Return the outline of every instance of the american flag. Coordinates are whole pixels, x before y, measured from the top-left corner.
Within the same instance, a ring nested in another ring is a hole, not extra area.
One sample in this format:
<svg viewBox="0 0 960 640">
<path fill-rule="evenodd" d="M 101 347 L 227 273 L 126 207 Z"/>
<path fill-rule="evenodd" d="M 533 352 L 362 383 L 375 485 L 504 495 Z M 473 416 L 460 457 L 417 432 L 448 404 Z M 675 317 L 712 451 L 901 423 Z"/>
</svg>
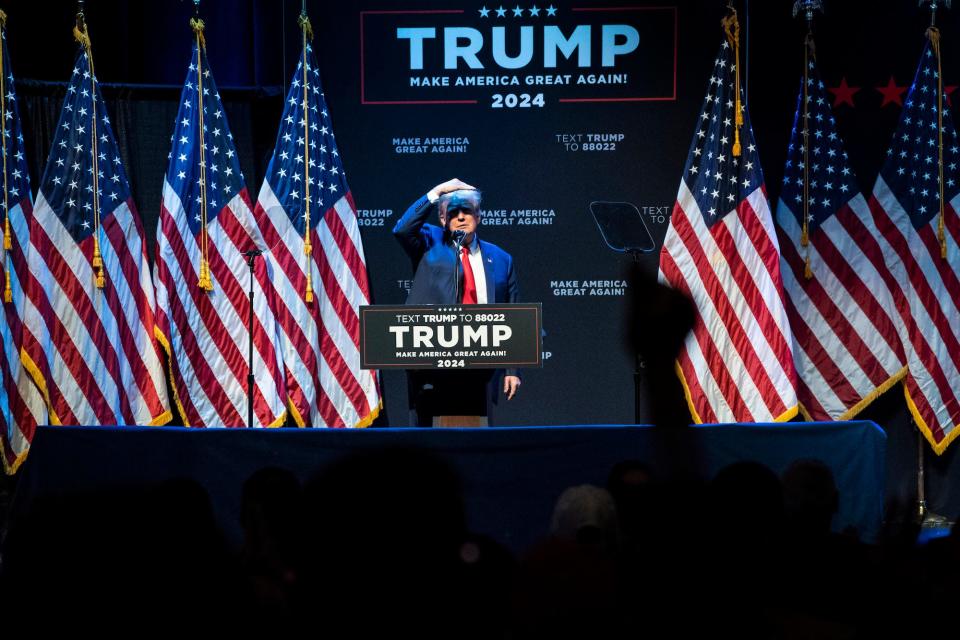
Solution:
<svg viewBox="0 0 960 640">
<path fill-rule="evenodd" d="M 155 267 L 158 337 L 169 356 L 173 389 L 186 426 L 245 426 L 247 418 L 249 271 L 243 252 L 265 246 L 254 221 L 251 204 L 219 94 L 206 58 L 205 48 L 195 43 L 181 98 L 163 190 L 158 230 Z M 255 379 L 254 408 L 256 425 L 277 426 L 285 421 L 285 393 L 277 330 L 271 308 L 268 267 L 263 259 L 255 259 L 254 360 L 252 366 Z M 209 266 L 210 290 L 198 285 Z"/>
<path fill-rule="evenodd" d="M 924 49 L 895 133 L 869 203 L 890 269 L 895 274 L 902 289 L 897 296 L 899 308 L 904 320 L 903 339 L 909 370 L 904 384 L 907 402 L 917 424 L 937 453 L 942 453 L 960 430 L 956 429 L 960 416 L 960 250 L 960 222 L 956 216 L 960 203 L 960 158 L 956 131 L 940 88 L 940 63 L 934 46 L 929 40 Z M 942 163 L 938 160 L 942 138 Z"/>
<path fill-rule="evenodd" d="M 0 454 L 5 472 L 13 474 L 27 455 L 37 425 L 47 422 L 46 408 L 42 396 L 20 360 L 24 298 L 19 276 L 25 273 L 25 257 L 23 249 L 29 245 L 27 220 L 32 214 L 30 182 L 24 151 L 24 143 L 17 106 L 14 79 L 7 49 L 4 17 L 0 11 L 0 107 L 3 132 L 2 149 L 3 176 L 0 184 L 3 194 L 0 204 L 3 215 L 0 273 L 0 287 L 4 292 L 0 317 Z"/>
<path fill-rule="evenodd" d="M 885 263 L 872 215 L 849 164 L 815 60 L 810 56 L 805 80 L 801 83 L 797 110 L 788 150 L 783 187 L 776 214 L 781 251 L 786 305 L 794 340 L 794 357 L 798 374 L 798 394 L 805 417 L 816 420 L 848 420 L 906 374 L 905 360 L 898 327 L 900 322 L 892 292 L 900 289 Z M 807 101 L 807 122 L 803 122 L 803 100 Z"/>
<path fill-rule="evenodd" d="M 29 226 L 28 270 L 20 278 L 26 293 L 23 324 L 26 351 L 35 366 L 35 375 L 48 400 L 50 419 L 54 424 L 105 425 L 142 425 L 166 423 L 171 418 L 161 363 L 154 336 L 153 296 L 141 222 L 136 211 L 88 50 L 81 47 L 76 59 Z"/>
<path fill-rule="evenodd" d="M 336 427 L 358 427 L 370 425 L 382 407 L 376 372 L 360 369 L 358 307 L 370 303 L 370 291 L 355 205 L 344 174 L 320 80 L 320 73 L 310 45 L 305 46 L 290 86 L 274 152 L 258 198 L 256 213 L 257 221 L 269 248 L 276 296 L 278 321 L 283 331 L 283 355 L 290 406 L 297 424 Z M 305 239 L 311 248 L 305 251 Z"/>
<path fill-rule="evenodd" d="M 660 280 L 690 295 L 698 310 L 695 325 L 678 357 L 678 368 L 695 422 L 755 422 L 790 419 L 797 411 L 794 365 L 791 350 L 791 334 L 783 302 L 779 250 L 758 157 L 745 105 L 741 105 L 735 87 L 735 58 L 732 47 L 725 40 L 715 62 L 660 257 Z M 742 111 L 742 125 L 736 133 L 736 106 Z M 742 155 L 734 156 L 734 144 L 738 134 Z"/>
</svg>

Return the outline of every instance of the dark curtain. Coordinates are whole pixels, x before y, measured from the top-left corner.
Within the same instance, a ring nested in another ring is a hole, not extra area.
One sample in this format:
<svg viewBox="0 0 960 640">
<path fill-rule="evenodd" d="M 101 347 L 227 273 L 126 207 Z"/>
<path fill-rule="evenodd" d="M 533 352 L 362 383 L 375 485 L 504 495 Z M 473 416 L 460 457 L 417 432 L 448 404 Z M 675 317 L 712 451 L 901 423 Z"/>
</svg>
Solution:
<svg viewBox="0 0 960 640">
<path fill-rule="evenodd" d="M 180 87 L 164 87 L 101 85 L 112 127 L 130 183 L 131 190 L 146 231 L 146 240 L 151 263 L 168 154 L 171 146 L 170 138 L 179 105 Z M 224 106 L 251 201 L 255 201 L 275 142 L 276 129 L 282 110 L 281 96 L 274 90 L 221 90 Z M 25 81 L 19 81 L 17 85 L 18 98 L 35 199 L 58 121 L 66 89 L 66 84 Z"/>
</svg>

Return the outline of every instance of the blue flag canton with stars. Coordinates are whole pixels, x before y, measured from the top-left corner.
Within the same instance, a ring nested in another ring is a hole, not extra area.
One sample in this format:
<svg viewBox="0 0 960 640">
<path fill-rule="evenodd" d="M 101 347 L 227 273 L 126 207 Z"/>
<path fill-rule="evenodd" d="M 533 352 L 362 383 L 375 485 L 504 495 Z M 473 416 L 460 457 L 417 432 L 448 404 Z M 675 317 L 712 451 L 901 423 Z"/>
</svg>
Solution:
<svg viewBox="0 0 960 640">
<path fill-rule="evenodd" d="M 706 225 L 710 227 L 735 208 L 744 197 L 762 185 L 763 177 L 745 105 L 741 98 L 741 109 L 744 123 L 740 128 L 741 157 L 732 157 L 735 124 L 734 75 L 735 64 L 729 44 L 724 41 L 715 64 L 701 112 L 696 134 L 691 145 L 684 172 L 684 180 L 695 198 Z"/>
<path fill-rule="evenodd" d="M 808 66 L 807 81 L 807 109 L 809 121 L 808 140 L 810 148 L 807 153 L 808 207 L 808 228 L 811 233 L 853 198 L 859 191 L 848 157 L 836 129 L 836 124 L 824 86 L 815 63 L 811 58 Z M 804 178 L 804 125 L 802 121 L 803 79 L 801 85 L 784 174 L 784 185 L 780 197 L 789 207 L 799 223 L 803 223 Z"/>
<path fill-rule="evenodd" d="M 96 188 L 101 222 L 130 198 L 129 184 L 124 171 L 109 119 L 96 77 L 90 74 L 87 54 L 82 48 L 76 59 L 51 149 L 41 182 L 40 191 L 67 230 L 78 243 L 89 237 L 95 231 L 94 192 Z"/>
<path fill-rule="evenodd" d="M 200 50 L 200 76 L 197 63 L 198 47 L 194 42 L 191 60 L 181 97 L 172 143 L 166 179 L 180 197 L 191 231 L 196 234 L 201 228 L 201 197 L 202 187 L 200 134 L 202 102 L 203 160 L 205 167 L 207 210 L 207 220 L 212 222 L 223 207 L 244 189 L 244 180 L 221 100 L 204 50 Z"/>
<path fill-rule="evenodd" d="M 928 40 L 924 49 L 914 81 L 909 90 L 897 129 L 887 153 L 881 175 L 909 216 L 915 229 L 922 228 L 938 215 L 940 209 L 938 143 L 938 83 L 937 58 Z M 949 203 L 960 191 L 960 171 L 957 135 L 944 95 L 942 117 L 944 196 Z"/>
<path fill-rule="evenodd" d="M 6 32 L 2 29 L 3 65 L 1 72 L 5 80 L 5 93 L 0 97 L 4 102 L 5 107 L 3 129 L 5 145 L 0 152 L 5 152 L 8 191 L 5 206 L 4 199 L 0 197 L 0 208 L 7 206 L 13 208 L 19 201 L 31 199 L 29 170 L 25 159 L 24 142 L 16 99 L 15 84 L 6 43 Z"/>
<path fill-rule="evenodd" d="M 302 234 L 304 230 L 307 194 L 307 185 L 309 189 L 311 228 L 315 228 L 325 212 L 349 190 L 333 132 L 326 101 L 321 86 L 319 69 L 314 58 L 312 48 L 308 45 L 297 66 L 286 100 L 274 153 L 267 171 L 267 178 L 273 191 L 297 230 Z M 307 117 L 304 119 L 304 88 L 307 96 Z M 307 82 L 304 87 L 304 63 L 306 67 Z"/>
</svg>

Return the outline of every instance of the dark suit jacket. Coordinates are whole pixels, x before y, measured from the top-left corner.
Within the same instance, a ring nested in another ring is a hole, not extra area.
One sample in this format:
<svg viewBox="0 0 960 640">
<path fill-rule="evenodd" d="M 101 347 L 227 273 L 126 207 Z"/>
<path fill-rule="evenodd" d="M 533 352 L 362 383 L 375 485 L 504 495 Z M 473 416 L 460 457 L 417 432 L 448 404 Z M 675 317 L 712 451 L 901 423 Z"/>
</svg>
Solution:
<svg viewBox="0 0 960 640">
<path fill-rule="evenodd" d="M 460 291 L 463 291 L 463 276 L 453 245 L 443 229 L 427 222 L 430 217 L 438 215 L 435 207 L 425 195 L 410 206 L 394 227 L 393 233 L 411 259 L 415 273 L 406 304 L 454 304 L 456 292 L 454 277 L 456 272 L 460 280 Z M 488 303 L 518 302 L 518 282 L 511 255 L 494 244 L 480 240 L 480 248 L 483 261 Z M 490 399 L 496 404 L 502 375 L 520 375 L 516 369 L 498 370 L 487 385 Z M 437 381 L 432 378 L 451 374 L 443 372 L 420 372 L 411 384 L 421 385 L 425 379 L 432 384 Z M 411 388 L 411 405 L 415 402 L 419 389 Z"/>
<path fill-rule="evenodd" d="M 463 275 L 449 238 L 440 227 L 426 223 L 427 219 L 436 215 L 436 208 L 425 195 L 408 208 L 395 225 L 393 233 L 411 259 L 416 272 L 406 304 L 453 304 L 456 290 L 454 279 L 456 272 L 460 280 L 460 289 L 462 293 Z M 488 303 L 518 302 L 518 285 L 511 255 L 494 244 L 480 240 L 480 248 L 483 260 Z"/>
</svg>

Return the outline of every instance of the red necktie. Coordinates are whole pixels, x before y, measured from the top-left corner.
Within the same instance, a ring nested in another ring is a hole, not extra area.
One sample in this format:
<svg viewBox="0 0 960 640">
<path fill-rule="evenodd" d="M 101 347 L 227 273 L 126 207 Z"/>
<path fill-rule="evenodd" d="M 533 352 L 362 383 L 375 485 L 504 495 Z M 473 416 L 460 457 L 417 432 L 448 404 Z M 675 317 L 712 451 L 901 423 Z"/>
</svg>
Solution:
<svg viewBox="0 0 960 640">
<path fill-rule="evenodd" d="M 477 304 L 478 300 L 474 275 L 469 258 L 469 249 L 466 247 L 461 247 L 461 261 L 463 270 L 464 282 L 462 300 L 462 304 Z"/>
</svg>

